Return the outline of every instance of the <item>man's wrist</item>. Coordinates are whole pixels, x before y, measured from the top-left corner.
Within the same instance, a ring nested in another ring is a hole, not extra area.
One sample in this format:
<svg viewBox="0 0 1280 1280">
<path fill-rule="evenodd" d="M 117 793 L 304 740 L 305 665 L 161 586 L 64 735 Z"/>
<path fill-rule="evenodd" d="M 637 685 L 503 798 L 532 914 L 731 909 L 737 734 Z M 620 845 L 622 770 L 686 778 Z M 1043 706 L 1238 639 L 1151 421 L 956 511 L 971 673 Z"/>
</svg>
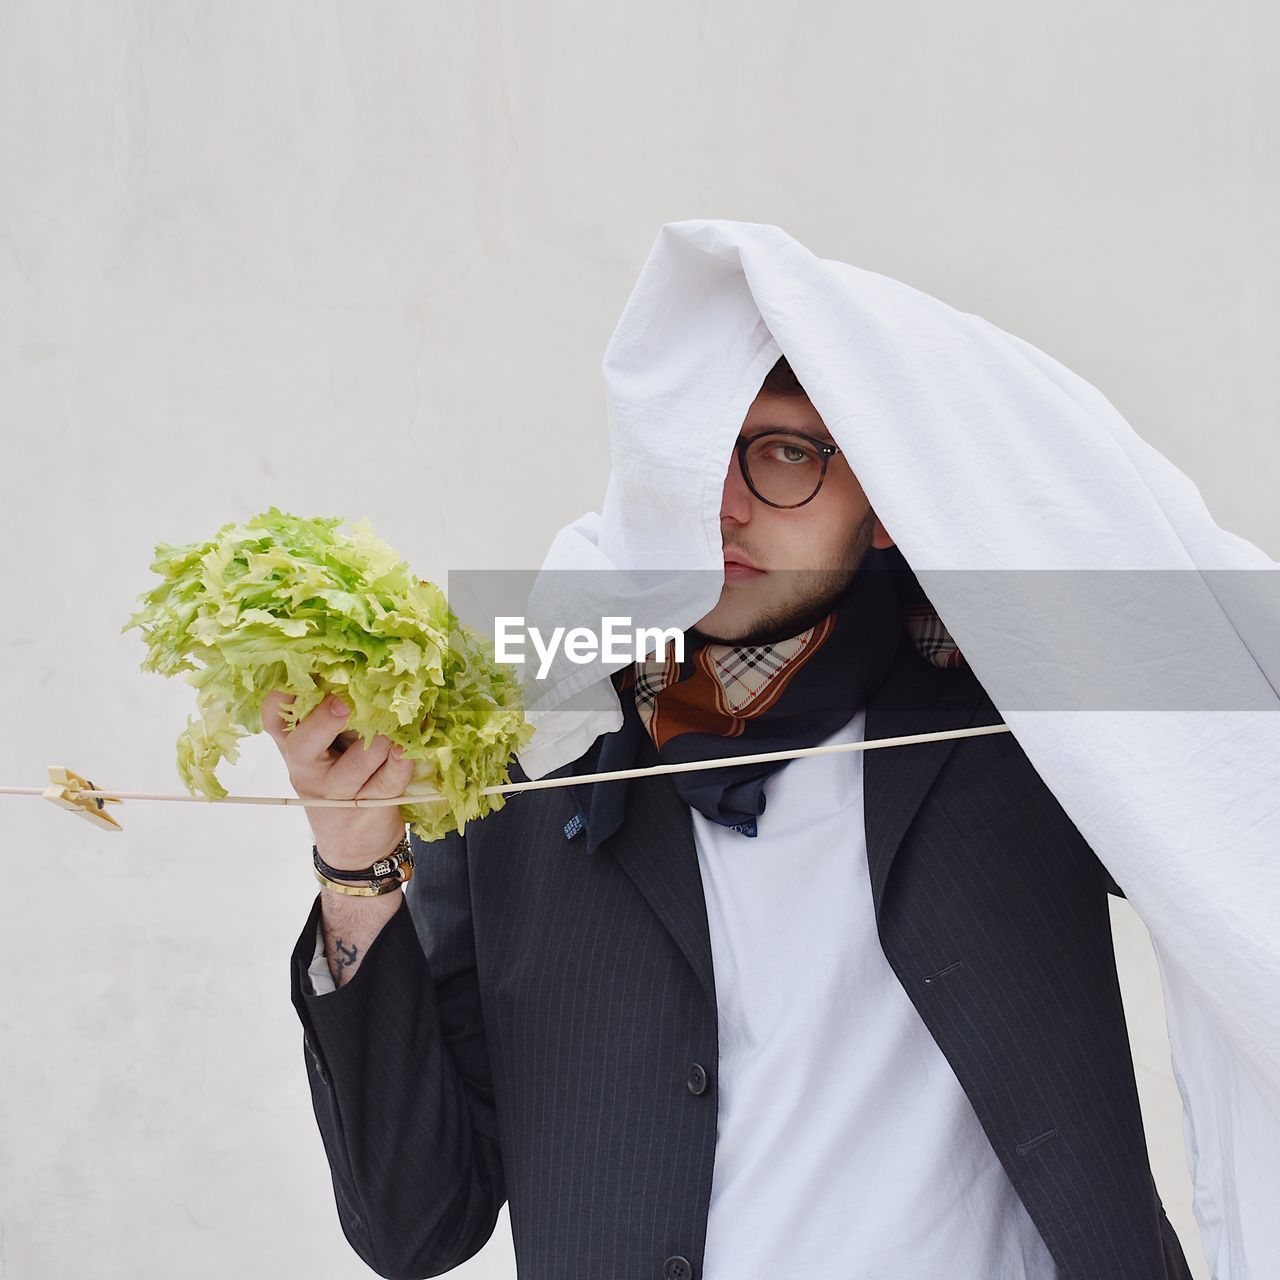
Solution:
<svg viewBox="0 0 1280 1280">
<path fill-rule="evenodd" d="M 390 857 L 407 837 L 407 829 L 403 826 L 383 844 L 366 843 L 358 847 L 350 846 L 326 849 L 320 847 L 318 841 L 313 843 L 313 849 L 332 870 L 334 879 L 344 879 L 366 872 L 375 864 Z"/>
</svg>

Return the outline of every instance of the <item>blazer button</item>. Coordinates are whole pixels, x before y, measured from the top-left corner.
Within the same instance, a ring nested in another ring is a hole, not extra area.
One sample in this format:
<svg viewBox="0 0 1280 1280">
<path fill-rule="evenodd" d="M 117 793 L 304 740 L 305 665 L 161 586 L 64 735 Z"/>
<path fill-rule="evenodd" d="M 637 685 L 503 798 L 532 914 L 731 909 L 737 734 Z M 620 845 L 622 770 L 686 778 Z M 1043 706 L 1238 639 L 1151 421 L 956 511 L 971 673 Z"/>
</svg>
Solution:
<svg viewBox="0 0 1280 1280">
<path fill-rule="evenodd" d="M 665 1260 L 663 1266 L 663 1280 L 692 1280 L 694 1274 L 692 1265 L 686 1257 L 679 1255 L 673 1255 Z"/>
<path fill-rule="evenodd" d="M 689 1068 L 686 1081 L 689 1091 L 696 1095 L 700 1095 L 706 1090 L 708 1082 L 708 1075 L 704 1068 L 699 1064 L 695 1062 Z"/>
</svg>

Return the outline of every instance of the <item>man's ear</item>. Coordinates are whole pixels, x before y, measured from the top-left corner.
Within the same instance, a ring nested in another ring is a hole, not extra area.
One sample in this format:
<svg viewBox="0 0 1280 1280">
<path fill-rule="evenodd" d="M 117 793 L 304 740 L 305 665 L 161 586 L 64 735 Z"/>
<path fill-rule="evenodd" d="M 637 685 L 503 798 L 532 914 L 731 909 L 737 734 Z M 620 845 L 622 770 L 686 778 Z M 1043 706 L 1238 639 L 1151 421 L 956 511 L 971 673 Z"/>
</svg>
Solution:
<svg viewBox="0 0 1280 1280">
<path fill-rule="evenodd" d="M 894 542 L 888 533 L 878 517 L 875 517 L 871 546 L 877 549 L 885 549 L 894 546 Z"/>
</svg>

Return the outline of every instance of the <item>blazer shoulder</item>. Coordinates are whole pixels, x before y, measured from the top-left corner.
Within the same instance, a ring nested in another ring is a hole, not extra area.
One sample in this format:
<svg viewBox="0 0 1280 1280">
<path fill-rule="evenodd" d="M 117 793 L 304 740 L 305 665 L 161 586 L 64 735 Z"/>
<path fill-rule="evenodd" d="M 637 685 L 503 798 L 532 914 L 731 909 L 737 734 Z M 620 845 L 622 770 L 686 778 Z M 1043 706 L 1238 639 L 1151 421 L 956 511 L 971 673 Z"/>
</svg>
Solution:
<svg viewBox="0 0 1280 1280">
<path fill-rule="evenodd" d="M 1006 739 L 1005 745 L 1010 755 L 1015 755 L 1026 773 L 1034 775 L 1033 789 L 1040 791 L 1053 802 L 1054 808 L 1061 811 L 1064 821 L 1071 820 L 1053 793 L 1012 733 L 997 736 Z M 993 724 L 1005 720 L 983 687 L 981 691 L 978 710 L 974 718 L 974 724 Z M 1091 846 L 1087 846 L 1097 867 L 1101 881 L 1107 893 L 1120 898 L 1126 897 L 1123 890 L 1102 863 Z"/>
</svg>

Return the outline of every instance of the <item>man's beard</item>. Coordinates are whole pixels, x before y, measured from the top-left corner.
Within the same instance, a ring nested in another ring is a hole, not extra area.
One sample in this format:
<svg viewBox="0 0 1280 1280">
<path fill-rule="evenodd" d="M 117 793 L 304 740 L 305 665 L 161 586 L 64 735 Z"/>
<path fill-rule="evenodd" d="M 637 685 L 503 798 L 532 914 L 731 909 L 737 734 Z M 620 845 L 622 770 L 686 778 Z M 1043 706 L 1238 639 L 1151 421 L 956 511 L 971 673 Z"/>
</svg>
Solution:
<svg viewBox="0 0 1280 1280">
<path fill-rule="evenodd" d="M 794 576 L 797 585 L 796 598 L 786 604 L 765 610 L 746 634 L 732 637 L 716 636 L 694 625 L 688 630 L 714 643 L 741 645 L 758 645 L 778 643 L 798 634 L 827 616 L 852 582 L 871 544 L 875 518 L 870 510 L 856 530 L 841 559 L 844 568 L 815 570 L 783 570 L 774 572 Z"/>
</svg>

